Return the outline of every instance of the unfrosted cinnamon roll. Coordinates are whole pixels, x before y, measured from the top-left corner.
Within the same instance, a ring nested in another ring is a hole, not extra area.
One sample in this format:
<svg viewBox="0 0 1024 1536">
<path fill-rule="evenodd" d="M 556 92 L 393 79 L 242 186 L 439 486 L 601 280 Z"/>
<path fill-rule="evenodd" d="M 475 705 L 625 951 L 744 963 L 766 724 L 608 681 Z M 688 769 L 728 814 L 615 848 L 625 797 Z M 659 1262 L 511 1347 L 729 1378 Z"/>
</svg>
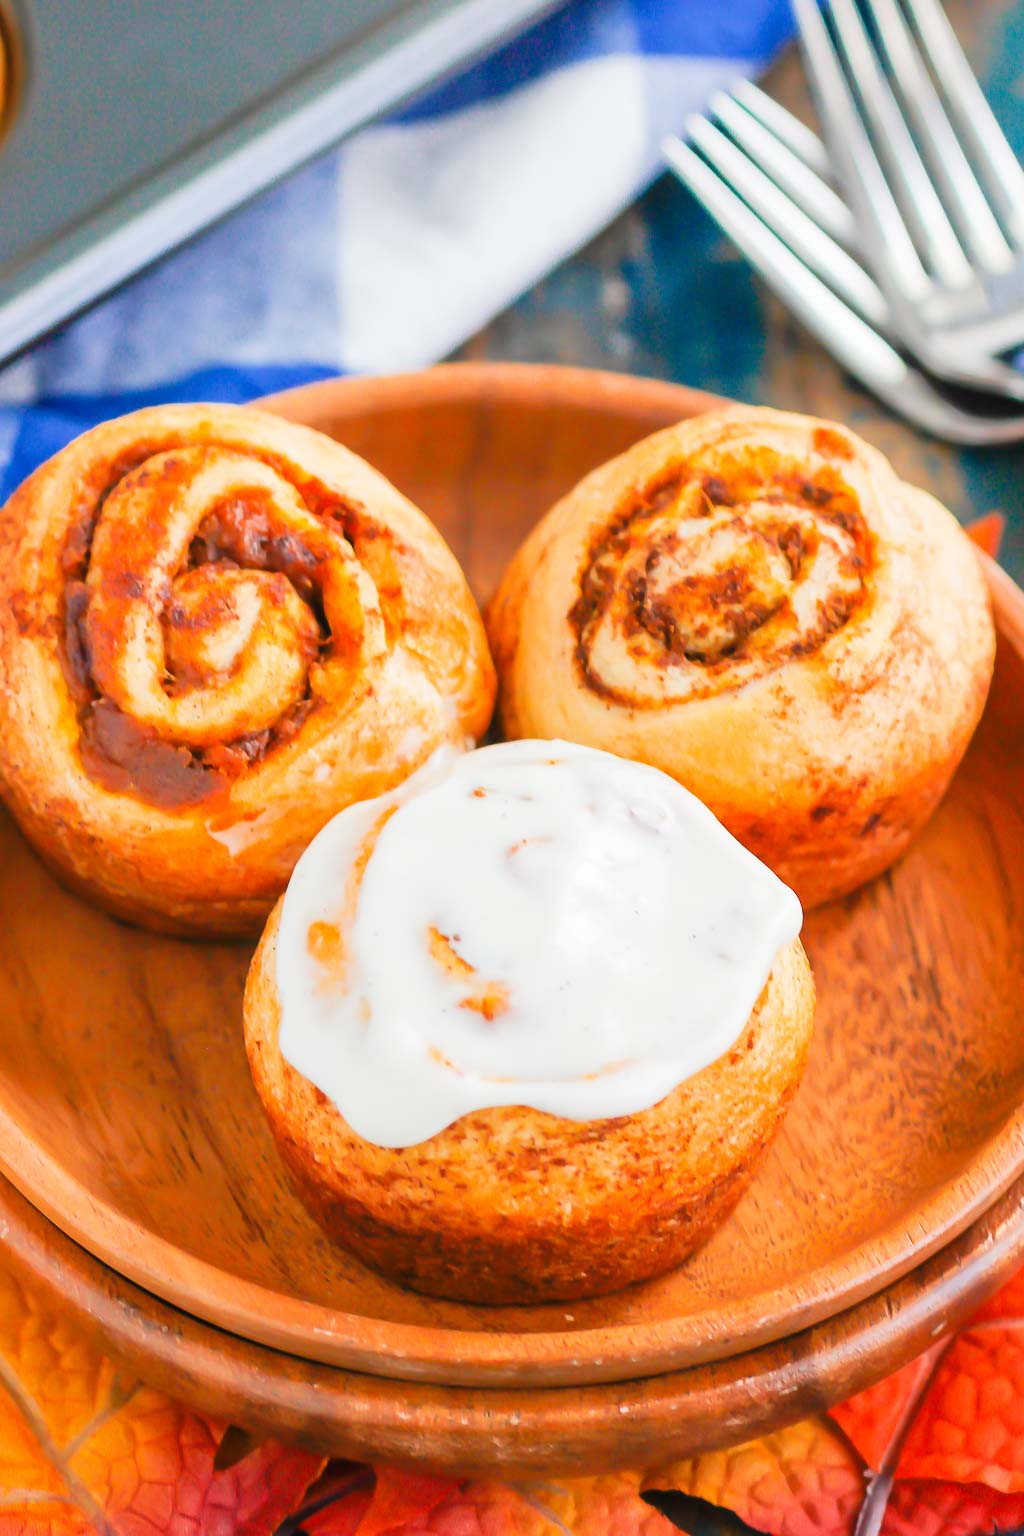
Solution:
<svg viewBox="0 0 1024 1536">
<path fill-rule="evenodd" d="M 282 1155 L 303 1199 L 332 1236 L 366 1262 L 418 1290 L 483 1302 L 533 1302 L 598 1294 L 663 1271 L 684 1258 L 733 1207 L 780 1123 L 805 1067 L 814 1011 L 813 983 L 798 937 L 801 912 L 796 898 L 677 783 L 650 768 L 568 743 L 523 741 L 430 763 L 395 792 L 336 816 L 305 852 L 252 960 L 245 998 L 245 1035 L 254 1081 Z"/>
<path fill-rule="evenodd" d="M 250 930 L 264 919 L 304 846 L 338 809 L 396 785 L 445 741 L 461 745 L 485 731 L 493 701 L 493 673 L 478 612 L 455 560 L 430 522 L 369 465 L 326 437 L 255 410 L 228 406 L 176 405 L 140 411 L 87 432 L 31 476 L 0 513 L 0 777 L 5 797 L 23 829 L 58 874 L 127 919 L 176 931 L 222 935 Z"/>
<path fill-rule="evenodd" d="M 810 906 L 853 889 L 894 861 L 938 803 L 981 715 L 992 672 L 995 633 L 978 560 L 953 517 L 929 495 L 900 481 L 882 455 L 847 430 L 812 418 L 742 407 L 701 416 L 659 432 L 589 475 L 536 526 L 510 566 L 488 613 L 489 632 L 499 672 L 499 710 L 507 736 L 565 736 L 656 765 L 690 788 Z"/>
</svg>

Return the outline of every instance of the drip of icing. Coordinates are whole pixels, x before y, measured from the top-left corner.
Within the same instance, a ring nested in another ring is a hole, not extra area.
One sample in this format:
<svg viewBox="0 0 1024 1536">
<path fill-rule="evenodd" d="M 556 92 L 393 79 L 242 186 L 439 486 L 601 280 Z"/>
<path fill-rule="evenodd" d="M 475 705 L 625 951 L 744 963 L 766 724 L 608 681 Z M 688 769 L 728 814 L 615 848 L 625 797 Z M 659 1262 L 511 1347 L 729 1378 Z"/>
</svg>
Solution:
<svg viewBox="0 0 1024 1536">
<path fill-rule="evenodd" d="M 432 1137 L 465 1113 L 496 1105 L 524 1105 L 577 1121 L 623 1116 L 648 1108 L 731 1048 L 742 1031 L 780 950 L 798 935 L 802 916 L 796 895 L 725 830 L 702 803 L 661 771 L 592 749 L 551 741 L 517 741 L 460 756 L 444 748 L 395 792 L 345 809 L 320 832 L 298 862 L 283 902 L 275 959 L 281 1010 L 279 1041 L 284 1058 L 328 1096 L 357 1135 L 385 1147 L 408 1146 Z"/>
</svg>

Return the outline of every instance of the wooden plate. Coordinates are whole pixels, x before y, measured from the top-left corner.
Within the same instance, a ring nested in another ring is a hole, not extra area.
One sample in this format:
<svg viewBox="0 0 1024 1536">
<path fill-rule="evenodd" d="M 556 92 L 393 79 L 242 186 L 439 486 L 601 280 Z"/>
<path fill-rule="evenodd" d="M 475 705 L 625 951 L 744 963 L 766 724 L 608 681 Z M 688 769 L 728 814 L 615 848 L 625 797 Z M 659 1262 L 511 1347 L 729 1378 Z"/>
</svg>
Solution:
<svg viewBox="0 0 1024 1536">
<path fill-rule="evenodd" d="M 0 1178 L 0 1257 L 7 1268 L 88 1331 L 141 1379 L 221 1421 L 347 1459 L 410 1463 L 462 1475 L 539 1476 L 599 1473 L 621 1466 L 650 1467 L 768 1433 L 863 1389 L 968 1320 L 975 1307 L 1024 1262 L 1024 1180 L 1020 1181 L 961 1237 L 893 1286 L 824 1324 L 734 1358 L 635 1382 L 578 1388 L 476 1389 L 391 1381 L 302 1360 L 222 1333 L 143 1292 L 83 1252 Z"/>
<path fill-rule="evenodd" d="M 290 1192 L 247 1075 L 238 1026 L 247 951 L 160 940 L 115 923 L 58 888 L 5 821 L 0 824 L 0 1166 L 23 1193 L 69 1235 L 130 1279 L 191 1313 L 252 1340 L 367 1373 L 448 1383 L 529 1385 L 623 1380 L 726 1357 L 790 1334 L 882 1290 L 975 1221 L 1024 1169 L 1024 949 L 1020 942 L 1024 879 L 1024 597 L 1002 573 L 988 567 L 1002 634 L 996 684 L 980 733 L 946 802 L 907 860 L 865 893 L 813 915 L 804 931 L 821 998 L 810 1070 L 781 1136 L 745 1201 L 705 1249 L 674 1275 L 613 1297 L 563 1308 L 483 1309 L 422 1299 L 380 1279 L 327 1243 Z M 400 379 L 324 383 L 277 398 L 274 408 L 335 433 L 376 462 L 438 520 L 485 598 L 514 546 L 538 513 L 585 469 L 654 427 L 706 406 L 708 398 L 671 385 L 554 368 L 468 365 Z"/>
</svg>

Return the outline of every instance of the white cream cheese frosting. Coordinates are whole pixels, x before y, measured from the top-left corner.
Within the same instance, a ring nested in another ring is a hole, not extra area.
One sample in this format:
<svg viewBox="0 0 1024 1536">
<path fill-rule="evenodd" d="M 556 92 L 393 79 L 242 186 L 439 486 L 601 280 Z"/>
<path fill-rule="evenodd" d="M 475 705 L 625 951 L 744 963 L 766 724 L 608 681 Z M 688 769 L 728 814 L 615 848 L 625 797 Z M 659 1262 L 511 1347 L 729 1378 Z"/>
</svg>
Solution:
<svg viewBox="0 0 1024 1536">
<path fill-rule="evenodd" d="M 803 915 L 794 893 L 731 836 L 700 801 L 661 771 L 593 749 L 554 740 L 499 744 L 461 756 L 445 748 L 394 792 L 343 810 L 316 837 L 297 864 L 283 901 L 276 950 L 276 975 L 281 1007 L 279 1045 L 286 1060 L 327 1095 L 356 1134 L 387 1148 L 422 1142 L 471 1111 L 519 1104 L 578 1121 L 629 1115 L 649 1107 L 731 1048 L 742 1031 L 780 951 L 798 935 Z"/>
</svg>

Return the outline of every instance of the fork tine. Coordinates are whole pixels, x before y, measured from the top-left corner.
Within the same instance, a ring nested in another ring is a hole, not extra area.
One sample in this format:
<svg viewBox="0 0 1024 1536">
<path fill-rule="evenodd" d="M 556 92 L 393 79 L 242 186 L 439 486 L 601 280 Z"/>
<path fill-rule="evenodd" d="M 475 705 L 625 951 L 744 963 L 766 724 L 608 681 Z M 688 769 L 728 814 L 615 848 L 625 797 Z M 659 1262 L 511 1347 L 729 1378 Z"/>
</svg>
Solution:
<svg viewBox="0 0 1024 1536">
<path fill-rule="evenodd" d="M 694 114 L 686 123 L 688 141 L 697 147 L 713 169 L 737 191 L 759 217 L 763 220 L 808 267 L 825 281 L 846 303 L 883 332 L 890 321 L 883 295 L 867 272 L 793 201 L 737 145 L 705 117 Z"/>
<path fill-rule="evenodd" d="M 801 208 L 835 240 L 847 246 L 854 245 L 856 234 L 854 221 L 849 209 L 830 186 L 796 153 L 737 101 L 734 95 L 719 91 L 714 93 L 708 104 L 708 112 L 725 126 L 733 137 L 788 195 Z"/>
<path fill-rule="evenodd" d="M 881 287 L 894 291 L 894 300 L 923 301 L 935 291 L 894 199 L 860 117 L 844 73 L 815 0 L 792 0 L 809 78 L 830 153 L 840 175 L 855 219 L 872 235 L 871 245 L 885 258 L 880 264 Z"/>
<path fill-rule="evenodd" d="M 1013 264 L 1013 254 L 951 125 L 896 0 L 866 0 L 897 89 L 912 120 L 933 173 L 958 224 L 963 240 L 977 261 L 993 272 L 1005 271 Z"/>
<path fill-rule="evenodd" d="M 894 348 L 848 307 L 800 261 L 694 151 L 677 138 L 667 138 L 662 148 L 672 170 L 712 215 L 770 287 L 847 370 L 900 414 L 937 436 L 968 444 L 1020 441 L 1024 436 L 1024 417 L 994 420 L 954 406 L 942 399 L 921 373 L 911 368 Z"/>
<path fill-rule="evenodd" d="M 845 56 L 849 74 L 873 132 L 875 146 L 888 171 L 890 183 L 936 278 L 954 288 L 967 288 L 975 282 L 975 276 L 926 169 L 864 27 L 855 0 L 832 0 L 831 11 L 839 44 Z"/>
<path fill-rule="evenodd" d="M 806 266 L 691 148 L 675 137 L 666 140 L 662 148 L 672 169 L 699 199 L 769 285 L 838 359 L 872 389 L 897 390 L 907 377 L 908 367 L 899 353 L 816 277 Z"/>
<path fill-rule="evenodd" d="M 1024 170 L 1002 131 L 943 10 L 936 0 L 904 0 L 925 52 L 964 138 L 970 146 L 990 200 L 999 212 L 1016 243 L 1024 247 Z"/>
<path fill-rule="evenodd" d="M 829 182 L 831 173 L 827 150 L 819 137 L 807 126 L 773 98 L 769 96 L 750 80 L 740 78 L 731 88 L 731 96 L 765 127 L 787 146 L 822 181 Z"/>
</svg>

